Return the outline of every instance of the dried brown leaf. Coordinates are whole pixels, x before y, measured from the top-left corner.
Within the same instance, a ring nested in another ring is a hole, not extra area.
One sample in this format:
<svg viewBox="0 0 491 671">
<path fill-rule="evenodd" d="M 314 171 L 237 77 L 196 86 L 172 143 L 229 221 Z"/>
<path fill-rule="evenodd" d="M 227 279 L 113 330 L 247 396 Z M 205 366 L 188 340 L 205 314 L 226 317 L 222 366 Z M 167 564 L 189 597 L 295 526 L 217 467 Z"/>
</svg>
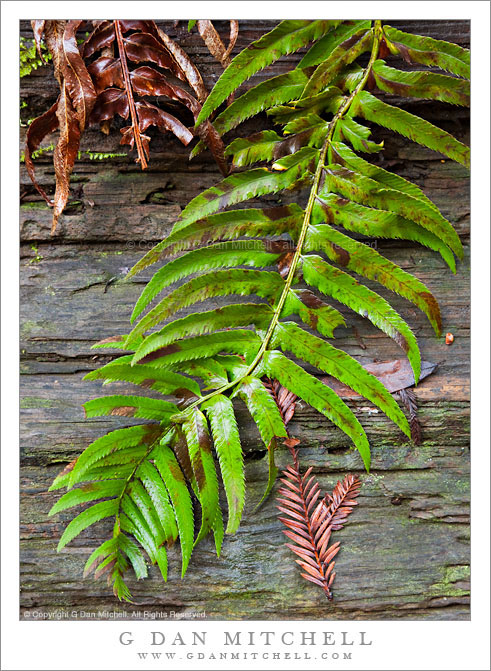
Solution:
<svg viewBox="0 0 491 671">
<path fill-rule="evenodd" d="M 148 66 L 142 66 L 130 73 L 132 87 L 137 94 L 143 96 L 164 96 L 182 103 L 192 112 L 194 117 L 196 118 L 201 108 L 196 99 L 180 87 L 172 84 L 161 74 L 153 68 Z"/>
<path fill-rule="evenodd" d="M 43 64 L 47 63 L 46 62 L 42 53 L 41 46 L 41 42 L 45 27 L 45 20 L 32 20 L 31 23 L 32 28 L 37 52 L 40 59 Z"/>
<path fill-rule="evenodd" d="M 54 75 L 62 89 L 64 77 L 63 66 L 64 57 L 63 42 L 63 36 L 67 22 L 63 20 L 46 20 L 44 23 L 44 37 L 45 43 L 52 57 L 52 61 L 54 66 Z"/>
<path fill-rule="evenodd" d="M 205 87 L 201 75 L 196 67 L 184 50 L 172 39 L 157 27 L 155 27 L 159 38 L 172 56 L 182 72 L 190 86 L 195 92 L 200 103 L 204 102 L 208 95 L 207 89 Z"/>
<path fill-rule="evenodd" d="M 221 137 L 212 124 L 208 120 L 198 126 L 196 130 L 201 139 L 204 141 L 212 153 L 217 164 L 224 177 L 228 175 L 230 170 L 225 155 L 225 146 Z"/>
<path fill-rule="evenodd" d="M 181 69 L 177 65 L 175 60 L 169 52 L 156 37 L 148 33 L 134 33 L 124 38 L 124 50 L 128 59 L 135 63 L 148 62 L 152 62 L 161 68 L 171 70 L 179 79 L 184 79 Z"/>
<path fill-rule="evenodd" d="M 93 110 L 91 117 L 92 122 L 100 122 L 114 118 L 116 114 L 128 120 L 130 110 L 128 100 L 125 91 L 118 88 L 108 88 L 99 95 Z"/>
<path fill-rule="evenodd" d="M 59 123 L 57 113 L 59 98 L 46 112 L 32 121 L 28 128 L 26 137 L 25 152 L 25 163 L 27 171 L 32 182 L 36 189 L 48 204 L 52 205 L 52 200 L 38 183 L 35 176 L 35 168 L 32 159 L 32 153 L 38 148 L 45 137 L 59 128 Z"/>
<path fill-rule="evenodd" d="M 58 102 L 56 114 L 58 119 L 60 134 L 53 156 L 56 179 L 56 185 L 51 235 L 55 233 L 59 217 L 63 211 L 68 200 L 70 177 L 79 150 L 81 133 L 79 123 L 65 85 L 64 85 Z"/>
<path fill-rule="evenodd" d="M 397 359 L 392 361 L 368 363 L 362 366 L 368 371 L 374 375 L 392 393 L 411 386 L 415 385 L 414 374 L 411 365 L 407 359 Z M 340 395 L 344 397 L 354 398 L 359 395 L 338 381 L 330 377 L 319 378 Z M 426 361 L 421 361 L 421 368 L 420 381 L 427 377 L 437 368 L 437 364 Z"/>
<path fill-rule="evenodd" d="M 97 22 L 95 28 L 85 41 L 83 47 L 83 55 L 85 59 L 91 56 L 96 52 L 104 48 L 113 43 L 115 39 L 114 22 L 106 20 L 107 21 Z"/>
<path fill-rule="evenodd" d="M 199 33 L 213 57 L 225 68 L 230 64 L 230 59 L 226 49 L 218 33 L 210 20 L 198 20 L 196 24 Z"/>
<path fill-rule="evenodd" d="M 28 173 L 35 187 L 49 205 L 54 205 L 52 233 L 55 231 L 58 219 L 68 200 L 70 176 L 79 147 L 81 135 L 89 122 L 100 124 L 101 130 L 108 134 L 111 120 L 117 115 L 132 122 L 122 130 L 121 144 L 136 148 L 137 160 L 144 170 L 148 165 L 150 136 L 143 134 L 148 127 L 154 126 L 162 132 L 171 132 L 185 145 L 189 145 L 195 134 L 176 116 L 138 97 L 165 97 L 184 105 L 196 120 L 207 94 L 200 73 L 182 48 L 159 29 L 153 21 L 141 20 L 112 20 L 92 21 L 94 29 L 79 51 L 75 34 L 82 24 L 82 20 L 36 20 L 31 22 L 38 51 L 43 38 L 52 57 L 55 76 L 62 92 L 56 104 L 32 123 L 27 134 L 25 154 Z M 58 128 L 61 134 L 54 155 L 56 186 L 54 201 L 50 199 L 36 181 L 32 153 L 47 135 Z M 229 168 L 225 158 L 223 141 L 210 122 L 206 121 L 196 132 L 211 150 L 222 173 L 227 176 Z M 169 79 L 162 70 L 187 83 L 194 91 L 198 99 Z M 129 63 L 153 63 L 153 67 L 145 64 L 131 71 Z M 236 39 L 235 28 L 231 27 L 231 41 Z M 87 64 L 89 58 L 94 61 Z"/>
<path fill-rule="evenodd" d="M 399 397 L 408 411 L 409 415 L 409 421 L 411 432 L 411 437 L 415 445 L 420 445 L 422 441 L 422 431 L 420 423 L 417 416 L 417 403 L 415 394 L 413 390 L 408 388 L 409 389 L 401 389 L 398 393 Z"/>
<path fill-rule="evenodd" d="M 75 109 L 81 132 L 85 129 L 91 112 L 96 100 L 96 92 L 90 75 L 81 56 L 76 40 L 76 32 L 79 26 L 82 22 L 80 20 L 72 21 L 67 22 L 63 35 L 62 45 L 63 53 L 63 57 L 61 61 L 62 72 L 73 108 Z"/>
<path fill-rule="evenodd" d="M 97 94 L 101 94 L 104 90 L 112 87 L 123 88 L 124 84 L 120 60 L 111 56 L 102 56 L 88 66 L 88 71 L 92 78 Z"/>
<path fill-rule="evenodd" d="M 153 125 L 163 131 L 167 130 L 172 132 L 185 146 L 193 139 L 193 135 L 186 126 L 185 126 L 174 116 L 165 112 L 159 108 L 146 102 L 140 102 L 136 104 L 141 131 L 145 131 L 149 127 Z"/>
<path fill-rule="evenodd" d="M 225 53 L 224 57 L 226 58 L 230 57 L 230 55 L 236 43 L 238 37 L 239 31 L 239 24 L 237 20 L 230 20 L 230 31 L 229 44 Z"/>
<path fill-rule="evenodd" d="M 138 158 L 137 160 L 140 164 L 143 171 L 147 166 L 148 143 L 144 143 L 139 126 L 139 121 L 136 110 L 130 76 L 128 68 L 127 59 L 126 45 L 124 41 L 120 23 L 120 20 L 114 20 L 114 27 L 119 53 L 124 83 L 125 91 L 128 102 L 131 120 L 131 129 L 132 141 L 136 147 Z M 123 133 L 122 143 L 133 145 L 130 141 L 125 141 L 125 135 L 128 136 L 129 132 Z"/>
</svg>

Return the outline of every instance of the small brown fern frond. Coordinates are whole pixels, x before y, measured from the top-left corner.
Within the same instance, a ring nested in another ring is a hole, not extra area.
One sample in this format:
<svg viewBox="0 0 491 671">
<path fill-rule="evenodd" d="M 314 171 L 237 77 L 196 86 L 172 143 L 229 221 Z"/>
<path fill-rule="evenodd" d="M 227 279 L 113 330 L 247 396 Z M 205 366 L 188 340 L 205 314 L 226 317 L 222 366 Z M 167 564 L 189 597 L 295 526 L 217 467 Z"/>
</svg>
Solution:
<svg viewBox="0 0 491 671">
<path fill-rule="evenodd" d="M 286 427 L 292 418 L 296 407 L 297 396 L 285 388 L 275 379 L 264 378 L 262 382 L 273 398 L 277 406 Z"/>
<path fill-rule="evenodd" d="M 420 445 L 422 441 L 422 434 L 421 425 L 418 418 L 417 413 L 418 408 L 417 407 L 416 397 L 413 390 L 407 388 L 403 388 L 398 393 L 399 397 L 408 411 L 409 413 L 409 421 L 411 432 L 411 437 L 415 445 Z"/>
<path fill-rule="evenodd" d="M 339 480 L 332 493 L 326 495 L 323 502 L 327 509 L 325 512 L 333 531 L 341 529 L 344 525 L 348 516 L 358 503 L 354 500 L 359 494 L 361 483 L 358 477 L 350 474 L 348 474 L 341 483 Z"/>
<path fill-rule="evenodd" d="M 331 587 L 336 574 L 334 570 L 334 559 L 340 548 L 339 541 L 329 545 L 332 531 L 342 528 L 353 507 L 358 504 L 354 500 L 358 495 L 361 484 L 358 478 L 352 475 L 346 476 L 343 482 L 338 482 L 331 495 L 327 494 L 319 503 L 320 487 L 314 476 L 311 476 L 312 468 L 308 469 L 305 474 L 301 475 L 298 458 L 298 453 L 295 449 L 289 448 L 294 462 L 283 471 L 282 483 L 286 486 L 279 489 L 278 509 L 290 518 L 280 517 L 279 519 L 288 528 L 282 532 L 297 545 L 286 543 L 287 547 L 299 557 L 296 561 L 305 572 L 301 574 L 305 579 L 321 587 L 330 601 L 333 597 Z"/>
</svg>

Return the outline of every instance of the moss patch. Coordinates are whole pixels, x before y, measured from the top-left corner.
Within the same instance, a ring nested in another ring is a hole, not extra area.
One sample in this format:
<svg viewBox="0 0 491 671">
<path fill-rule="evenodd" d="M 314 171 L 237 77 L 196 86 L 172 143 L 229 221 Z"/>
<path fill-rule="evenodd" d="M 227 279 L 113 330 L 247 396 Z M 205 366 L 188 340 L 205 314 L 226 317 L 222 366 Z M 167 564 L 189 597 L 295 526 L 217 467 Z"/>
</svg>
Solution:
<svg viewBox="0 0 491 671">
<path fill-rule="evenodd" d="M 51 408 L 56 406 L 57 404 L 53 401 L 46 399 L 35 397 L 25 397 L 20 400 L 20 408 L 23 409 L 46 408 Z"/>
<path fill-rule="evenodd" d="M 460 583 L 470 580 L 470 567 L 467 565 L 458 565 L 454 566 L 442 567 L 442 580 L 430 586 L 428 591 L 431 596 L 465 596 L 469 594 L 469 588 L 464 588 Z"/>
</svg>

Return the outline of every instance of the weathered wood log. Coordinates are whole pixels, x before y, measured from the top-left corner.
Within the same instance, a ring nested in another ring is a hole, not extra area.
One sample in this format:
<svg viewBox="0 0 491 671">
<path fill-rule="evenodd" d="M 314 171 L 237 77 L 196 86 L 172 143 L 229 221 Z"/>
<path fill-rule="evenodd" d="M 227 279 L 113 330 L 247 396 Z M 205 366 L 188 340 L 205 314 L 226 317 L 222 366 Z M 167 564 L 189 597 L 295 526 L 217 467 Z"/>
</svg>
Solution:
<svg viewBox="0 0 491 671">
<path fill-rule="evenodd" d="M 21 545 L 23 560 L 22 612 L 35 610 L 52 613 L 65 609 L 79 613 L 115 612 L 149 611 L 155 613 L 178 612 L 181 616 L 204 611 L 209 619 L 459 619 L 468 617 L 468 548 L 467 449 L 459 447 L 414 448 L 384 447 L 374 449 L 376 467 L 370 476 L 361 474 L 363 485 L 360 502 L 349 524 L 339 535 L 343 546 L 338 558 L 334 602 L 330 605 L 319 591 L 306 587 L 285 547 L 272 499 L 255 514 L 251 510 L 260 498 L 266 484 L 264 460 L 247 462 L 248 504 L 244 520 L 236 536 L 226 538 L 221 559 L 217 560 L 210 540 L 203 542 L 195 551 L 191 566 L 183 582 L 179 576 L 179 551 L 172 549 L 169 553 L 171 571 L 167 585 L 152 569 L 148 579 L 140 583 L 130 579 L 136 605 L 117 605 L 108 594 L 104 581 L 82 580 L 80 576 L 89 551 L 101 536 L 101 528 L 89 530 L 60 555 L 56 555 L 53 542 L 63 529 L 63 521 L 47 518 L 46 514 L 56 497 L 45 492 L 57 469 L 33 467 L 24 469 L 23 480 Z M 301 463 L 314 465 L 322 487 L 332 489 L 335 483 L 358 460 L 316 449 L 301 449 Z M 278 461 L 284 465 L 286 454 L 281 454 Z"/>
<path fill-rule="evenodd" d="M 83 563 L 109 526 L 91 527 L 59 555 L 55 546 L 69 515 L 46 516 L 57 495 L 46 492 L 54 476 L 94 438 L 114 428 L 131 424 L 132 420 L 112 418 L 85 421 L 81 403 L 98 395 L 128 390 L 131 385 L 82 382 L 83 375 L 116 355 L 116 351 L 89 349 L 97 340 L 128 332 L 131 310 L 153 268 L 125 283 L 124 274 L 153 243 L 165 236 L 189 198 L 218 180 L 218 172 L 206 153 L 188 165 L 187 151 L 168 136 L 155 136 L 149 172 L 142 173 L 129 157 L 99 163 L 85 159 L 76 163 L 70 204 L 54 241 L 49 235 L 52 214 L 35 193 L 23 169 L 21 173 L 21 408 L 21 614 L 39 612 L 58 617 L 63 610 L 75 611 L 80 619 L 148 611 L 159 617 L 191 618 L 196 611 L 214 619 L 469 619 L 469 252 L 454 277 L 438 256 L 416 245 L 378 242 L 379 251 L 424 281 L 441 303 L 444 328 L 456 337 L 451 348 L 435 337 L 425 317 L 406 301 L 390 293 L 390 300 L 417 334 L 423 358 L 439 365 L 415 390 L 423 432 L 423 445 L 414 448 L 391 422 L 361 397 L 347 400 L 366 429 L 372 446 L 373 466 L 370 476 L 361 471 L 361 461 L 345 436 L 320 415 L 299 402 L 290 431 L 301 440 L 301 465 L 313 465 L 322 487 L 330 490 L 347 471 L 358 472 L 363 482 L 360 504 L 337 538 L 342 541 L 332 604 L 302 580 L 284 542 L 272 497 L 257 513 L 252 512 L 267 483 L 267 458 L 246 409 L 238 403 L 246 463 L 248 501 L 244 521 L 236 536 L 226 537 L 222 557 L 217 561 L 210 539 L 196 548 L 185 580 L 181 582 L 179 548 L 170 549 L 170 576 L 166 586 L 153 568 L 146 581 L 129 580 L 136 605 L 120 605 L 103 581 L 82 580 Z M 465 244 L 469 234 L 468 178 L 465 169 L 386 132 L 375 139 L 385 139 L 384 165 L 419 184 L 456 227 Z M 341 308 L 348 327 L 336 330 L 336 344 L 365 363 L 402 357 L 398 347 L 361 317 Z M 57 93 L 50 69 L 44 67 L 22 80 L 21 97 L 28 102 L 25 119 L 44 110 Z M 464 21 L 395 22 L 398 27 L 469 46 L 469 23 Z M 434 104 L 415 103 L 414 110 L 466 141 L 469 112 Z M 161 23 L 171 36 L 178 36 L 201 68 L 210 89 L 218 71 L 197 34 L 188 35 L 183 24 Z M 86 133 L 84 148 L 94 151 L 119 152 L 117 129 L 108 138 L 94 129 Z M 236 50 L 275 25 L 269 21 L 243 21 Z M 54 177 L 49 157 L 40 158 L 38 170 L 40 182 L 52 189 Z M 295 57 L 287 57 L 273 67 L 282 72 Z M 287 464 L 288 452 L 280 448 L 278 465 Z M 30 37 L 27 22 L 21 22 L 21 33 Z"/>
<path fill-rule="evenodd" d="M 413 272 L 434 289 L 442 304 L 444 325 L 457 336 L 451 349 L 434 337 L 423 316 L 399 298 L 394 301 L 418 333 L 423 357 L 439 363 L 439 368 L 416 388 L 424 440 L 420 448 L 412 447 L 393 424 L 362 399 L 348 401 L 366 429 L 374 451 L 372 475 L 361 475 L 364 482 L 359 510 L 343 532 L 343 552 L 339 558 L 335 606 L 326 606 L 315 591 L 304 587 L 281 546 L 280 524 L 276 521 L 273 500 L 252 516 L 253 503 L 259 500 L 267 478 L 267 458 L 244 408 L 238 407 L 247 465 L 249 512 L 237 537 L 226 539 L 223 557 L 217 564 L 208 545 L 199 548 L 184 583 L 177 578 L 178 553 L 170 553 L 174 568 L 170 582 L 164 587 L 157 576 L 133 587 L 138 607 L 116 606 L 118 610 L 187 613 L 203 609 L 209 618 L 316 618 L 320 616 L 331 618 L 467 618 L 468 570 L 467 524 L 468 508 L 468 263 L 460 264 L 458 276 L 450 275 L 436 256 L 422 249 L 403 250 L 389 247 L 384 253 Z M 22 445 L 23 487 L 23 608 L 54 613 L 61 608 L 94 613 L 113 610 L 114 605 L 104 583 L 80 580 L 83 563 L 96 539 L 96 530 L 87 531 L 74 546 L 58 556 L 54 550 L 64 522 L 45 517 L 56 496 L 45 492 L 53 476 L 91 441 L 106 431 L 132 422 L 114 419 L 84 421 L 81 403 L 101 393 L 100 384 L 80 381 L 84 374 L 112 356 L 109 351 L 89 350 L 96 339 L 126 331 L 131 307 L 143 285 L 142 281 L 105 283 L 140 257 L 140 252 L 115 252 L 114 248 L 90 247 L 42 245 L 42 260 L 24 259 L 24 304 L 27 319 L 23 323 Z M 299 403 L 290 431 L 302 441 L 302 463 L 314 464 L 323 485 L 330 486 L 345 472 L 361 469 L 358 455 L 349 448 L 347 437 L 314 411 Z M 339 344 L 362 361 L 400 356 L 398 348 L 358 316 L 346 313 L 349 328 L 340 330 Z M 130 385 L 115 384 L 107 388 L 107 394 L 127 390 Z M 366 349 L 362 350 L 351 328 L 354 323 Z M 248 585 L 252 566 L 261 577 Z M 212 582 L 204 577 L 218 564 Z M 281 452 L 278 460 L 283 464 L 288 454 Z"/>
<path fill-rule="evenodd" d="M 149 169 L 143 172 L 128 159 L 113 159 L 104 164 L 96 162 L 77 162 L 71 188 L 73 196 L 60 220 L 55 240 L 79 242 L 104 241 L 158 241 L 165 236 L 189 200 L 217 182 L 220 177 L 214 166 L 197 159 L 187 166 L 187 158 L 171 138 L 154 138 L 166 143 L 163 151 L 153 152 Z M 438 154 L 413 145 L 410 152 L 403 140 L 379 131 L 376 139 L 385 141 L 387 156 L 381 165 L 397 171 L 407 179 L 418 184 L 454 225 L 460 235 L 467 236 L 469 227 L 468 174 L 466 168 L 440 158 Z M 23 168 L 21 174 L 21 187 L 26 194 L 20 204 L 22 241 L 52 241 L 50 234 L 52 211 L 35 193 Z M 44 158 L 37 170 L 39 183 L 49 191 L 54 189 L 53 167 Z M 267 197 L 262 200 L 272 205 L 290 202 L 299 195 L 282 194 Z M 466 133 L 454 133 L 466 142 Z M 115 147 L 106 147 L 100 151 L 113 151 Z"/>
</svg>

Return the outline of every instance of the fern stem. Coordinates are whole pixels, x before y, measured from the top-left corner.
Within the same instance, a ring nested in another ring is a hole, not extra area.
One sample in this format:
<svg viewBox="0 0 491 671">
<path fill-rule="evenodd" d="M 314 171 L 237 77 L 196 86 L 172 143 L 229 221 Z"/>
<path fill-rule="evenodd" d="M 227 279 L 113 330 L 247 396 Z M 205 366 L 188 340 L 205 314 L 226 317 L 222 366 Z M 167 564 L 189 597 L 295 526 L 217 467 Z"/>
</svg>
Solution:
<svg viewBox="0 0 491 671">
<path fill-rule="evenodd" d="M 365 70 L 364 76 L 352 93 L 345 101 L 329 124 L 327 134 L 320 152 L 319 158 L 303 221 L 294 256 L 285 282 L 285 286 L 276 307 L 267 332 L 260 349 L 245 374 L 250 375 L 261 359 L 268 346 L 278 322 L 297 270 L 298 264 L 302 254 L 305 239 L 311 219 L 312 211 L 318 192 L 319 185 L 325 164 L 326 155 L 337 123 L 349 109 L 354 98 L 364 86 L 370 74 L 373 64 L 377 57 L 380 40 L 380 21 L 375 21 L 374 38 L 370 60 Z"/>
<path fill-rule="evenodd" d="M 138 119 L 137 113 L 134 101 L 131 82 L 126 57 L 124 43 L 119 20 L 115 20 L 114 25 L 118 46 L 121 66 L 131 115 L 133 133 L 138 155 L 142 170 L 146 169 L 148 164 L 146 160 L 145 151 L 142 143 Z"/>
<path fill-rule="evenodd" d="M 347 97 L 329 124 L 324 142 L 321 149 L 311 189 L 295 251 L 282 293 L 275 308 L 274 313 L 263 341 L 254 359 L 245 372 L 239 379 L 234 380 L 205 396 L 201 397 L 187 408 L 186 411 L 191 410 L 205 401 L 234 387 L 253 372 L 262 359 L 264 353 L 267 349 L 278 323 L 286 300 L 292 285 L 302 253 L 305 239 L 310 224 L 313 206 L 318 195 L 318 190 L 327 155 L 337 123 L 348 111 L 355 97 L 364 87 L 371 73 L 374 62 L 377 58 L 382 37 L 382 20 L 375 20 L 373 29 L 373 43 L 370 58 L 362 78 L 351 94 Z"/>
</svg>

